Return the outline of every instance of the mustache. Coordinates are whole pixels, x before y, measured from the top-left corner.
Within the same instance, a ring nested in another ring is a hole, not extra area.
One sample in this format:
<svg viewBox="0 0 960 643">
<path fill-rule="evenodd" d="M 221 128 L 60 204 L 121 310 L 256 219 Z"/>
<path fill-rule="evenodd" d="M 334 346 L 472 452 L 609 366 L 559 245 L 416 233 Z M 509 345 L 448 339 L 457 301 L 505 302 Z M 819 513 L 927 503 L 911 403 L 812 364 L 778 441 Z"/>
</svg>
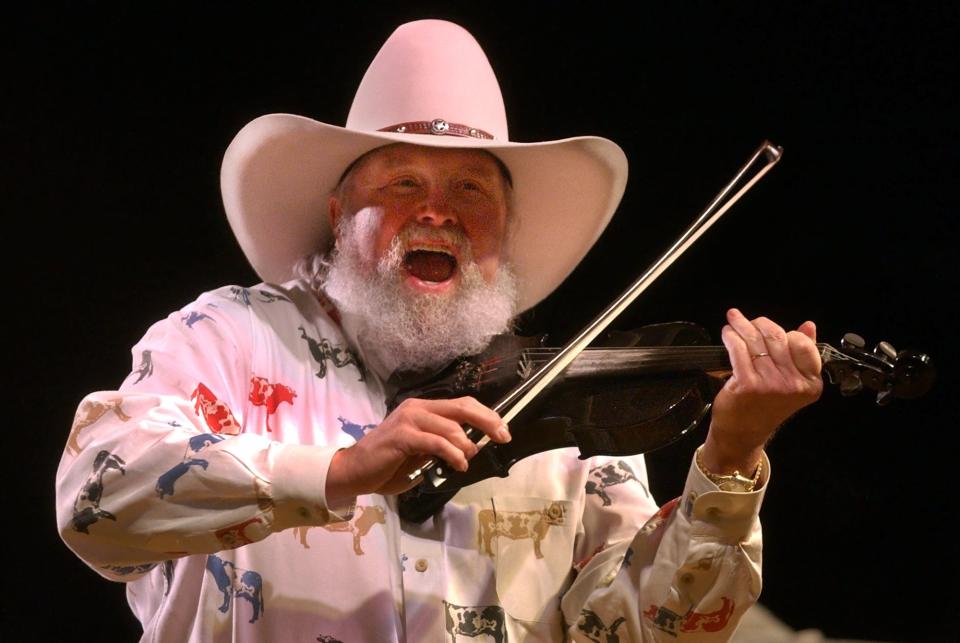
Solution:
<svg viewBox="0 0 960 643">
<path fill-rule="evenodd" d="M 408 245 L 413 241 L 436 241 L 450 245 L 459 249 L 468 249 L 470 244 L 466 234 L 463 229 L 458 226 L 436 226 L 412 221 L 401 229 L 397 237 L 402 244 Z"/>
<path fill-rule="evenodd" d="M 411 222 L 403 227 L 394 238 L 387 250 L 377 264 L 377 270 L 384 277 L 396 277 L 400 274 L 405 256 L 413 244 L 434 243 L 451 248 L 457 258 L 457 268 L 462 271 L 469 270 L 476 267 L 472 254 L 470 241 L 463 229 L 457 226 L 444 226 L 440 227 L 416 222 Z"/>
</svg>

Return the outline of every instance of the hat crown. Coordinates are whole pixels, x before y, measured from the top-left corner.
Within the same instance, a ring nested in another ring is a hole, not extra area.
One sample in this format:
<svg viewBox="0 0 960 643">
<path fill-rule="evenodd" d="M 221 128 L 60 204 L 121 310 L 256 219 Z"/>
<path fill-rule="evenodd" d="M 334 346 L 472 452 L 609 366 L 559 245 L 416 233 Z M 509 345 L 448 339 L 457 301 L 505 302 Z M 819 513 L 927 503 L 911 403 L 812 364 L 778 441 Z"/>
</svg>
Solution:
<svg viewBox="0 0 960 643">
<path fill-rule="evenodd" d="M 405 24 L 395 30 L 382 47 L 370 65 L 359 86 L 346 122 L 346 128 L 354 130 L 375 131 L 404 123 L 439 119 L 488 132 L 499 142 L 509 141 L 505 109 L 499 84 L 487 57 L 474 37 L 459 25 L 441 20 L 422 20 Z"/>
</svg>

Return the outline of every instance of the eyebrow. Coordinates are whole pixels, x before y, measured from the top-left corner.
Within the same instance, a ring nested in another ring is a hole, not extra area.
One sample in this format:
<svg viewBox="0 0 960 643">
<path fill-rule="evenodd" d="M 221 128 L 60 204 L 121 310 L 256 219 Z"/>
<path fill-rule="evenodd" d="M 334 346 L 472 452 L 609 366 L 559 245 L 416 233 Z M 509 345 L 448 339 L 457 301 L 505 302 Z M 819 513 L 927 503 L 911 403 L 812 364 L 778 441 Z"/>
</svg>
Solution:
<svg viewBox="0 0 960 643">
<path fill-rule="evenodd" d="M 495 169 L 490 169 L 489 167 L 485 167 L 473 165 L 469 165 L 461 169 L 466 172 L 477 174 L 486 178 L 495 178 L 499 172 Z"/>
</svg>

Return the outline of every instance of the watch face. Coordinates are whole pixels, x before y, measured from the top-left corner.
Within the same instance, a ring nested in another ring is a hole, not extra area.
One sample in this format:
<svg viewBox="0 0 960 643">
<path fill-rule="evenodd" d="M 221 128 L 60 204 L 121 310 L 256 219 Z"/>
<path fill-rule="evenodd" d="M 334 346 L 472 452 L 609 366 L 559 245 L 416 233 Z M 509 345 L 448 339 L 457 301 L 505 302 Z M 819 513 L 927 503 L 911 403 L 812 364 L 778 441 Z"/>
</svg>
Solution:
<svg viewBox="0 0 960 643">
<path fill-rule="evenodd" d="M 753 490 L 754 484 L 752 480 L 740 477 L 732 478 L 718 482 L 719 489 L 723 491 L 740 492 L 749 492 Z"/>
<path fill-rule="evenodd" d="M 700 459 L 700 448 L 696 449 L 695 458 L 696 464 L 702 473 L 722 491 L 733 492 L 753 492 L 759 480 L 762 461 L 758 464 L 753 478 L 748 478 L 740 475 L 739 471 L 734 471 L 733 474 L 725 475 L 720 475 L 712 473 L 706 470 Z"/>
</svg>

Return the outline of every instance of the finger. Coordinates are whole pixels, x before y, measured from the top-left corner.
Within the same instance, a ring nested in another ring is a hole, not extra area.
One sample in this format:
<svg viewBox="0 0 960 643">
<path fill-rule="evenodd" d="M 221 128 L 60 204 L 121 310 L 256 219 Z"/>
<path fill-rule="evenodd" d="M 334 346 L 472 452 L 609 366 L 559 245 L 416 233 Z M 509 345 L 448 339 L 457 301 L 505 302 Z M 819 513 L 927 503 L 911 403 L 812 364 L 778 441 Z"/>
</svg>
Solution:
<svg viewBox="0 0 960 643">
<path fill-rule="evenodd" d="M 787 334 L 788 345 L 794 363 L 800 374 L 809 379 L 820 378 L 822 363 L 820 353 L 813 338 L 802 331 L 798 330 Z"/>
<path fill-rule="evenodd" d="M 411 415 L 410 419 L 419 430 L 439 435 L 451 443 L 462 452 L 467 459 L 472 458 L 478 450 L 477 446 L 468 436 L 461 425 L 454 421 L 424 409 Z"/>
<path fill-rule="evenodd" d="M 492 439 L 499 442 L 507 442 L 511 439 L 507 426 L 496 412 L 482 404 L 473 397 L 463 397 L 446 400 L 424 400 L 426 408 L 432 412 L 452 420 L 460 424 L 467 424 L 486 434 Z"/>
<path fill-rule="evenodd" d="M 816 326 L 814 322 L 808 320 L 803 323 L 797 330 L 808 337 L 814 342 L 816 342 Z"/>
<path fill-rule="evenodd" d="M 725 325 L 721 332 L 721 339 L 728 352 L 733 370 L 733 379 L 754 378 L 758 376 L 752 366 L 749 352 L 747 347 L 741 336 L 729 325 Z"/>
<path fill-rule="evenodd" d="M 785 379 L 796 377 L 800 374 L 795 366 L 787 342 L 786 333 L 783 328 L 768 318 L 762 316 L 752 320 L 752 324 L 760 331 L 770 359 Z"/>
<path fill-rule="evenodd" d="M 468 467 L 467 459 L 462 450 L 443 437 L 433 433 L 422 431 L 410 432 L 407 438 L 408 453 L 412 455 L 419 454 L 434 456 L 443 460 L 450 466 L 459 471 L 466 471 Z"/>
<path fill-rule="evenodd" d="M 766 377 L 776 368 L 769 357 L 769 353 L 763 339 L 762 332 L 736 308 L 732 308 L 727 311 L 727 320 L 734 331 L 741 337 L 747 348 L 750 358 L 749 371 L 759 374 L 763 373 Z"/>
</svg>

